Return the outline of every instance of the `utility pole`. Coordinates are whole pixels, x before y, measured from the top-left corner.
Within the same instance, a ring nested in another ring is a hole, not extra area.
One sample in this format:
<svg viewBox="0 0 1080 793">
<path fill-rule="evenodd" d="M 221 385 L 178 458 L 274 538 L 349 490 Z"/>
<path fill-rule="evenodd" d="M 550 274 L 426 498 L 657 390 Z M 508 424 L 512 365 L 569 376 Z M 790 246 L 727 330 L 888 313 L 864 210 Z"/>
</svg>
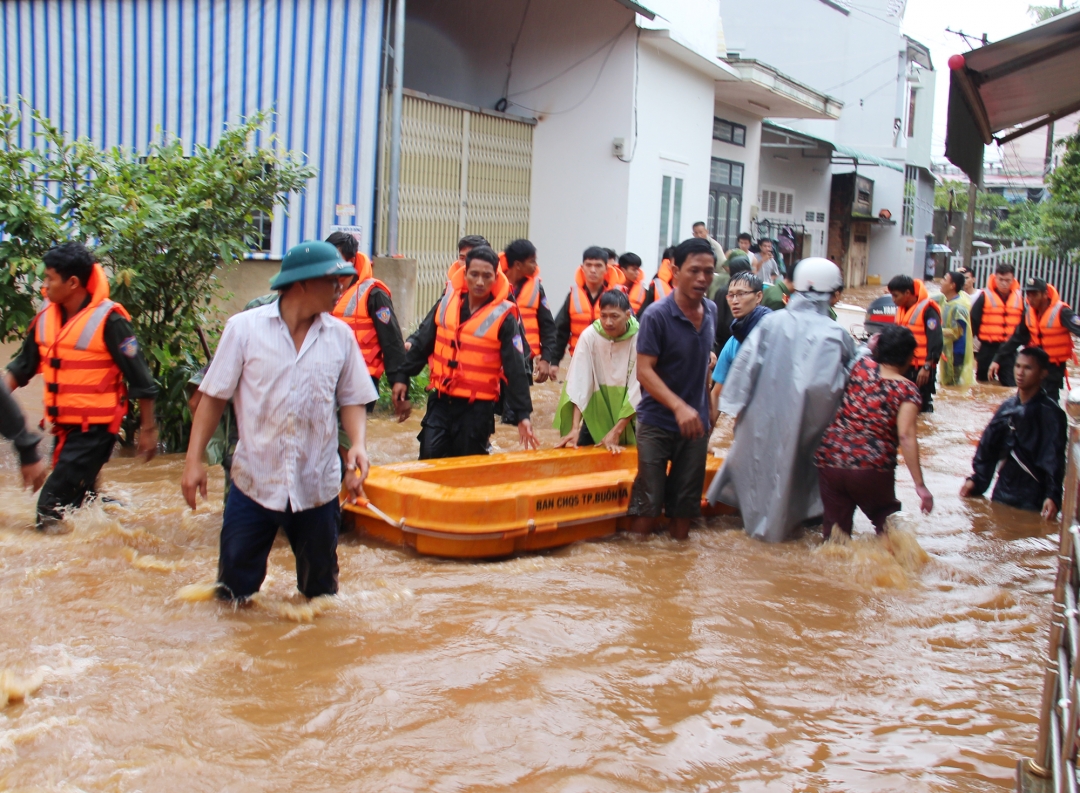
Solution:
<svg viewBox="0 0 1080 793">
<path fill-rule="evenodd" d="M 974 180 L 969 182 L 968 197 L 968 202 L 965 221 L 965 226 L 962 239 L 962 253 L 964 266 L 971 270 L 972 264 L 976 204 L 977 200 L 977 186 Z"/>
<path fill-rule="evenodd" d="M 395 257 L 399 252 L 399 223 L 402 119 L 403 97 L 403 68 L 405 29 L 405 0 L 396 0 L 393 54 L 390 146 L 389 167 L 387 237 L 388 254 Z"/>
</svg>

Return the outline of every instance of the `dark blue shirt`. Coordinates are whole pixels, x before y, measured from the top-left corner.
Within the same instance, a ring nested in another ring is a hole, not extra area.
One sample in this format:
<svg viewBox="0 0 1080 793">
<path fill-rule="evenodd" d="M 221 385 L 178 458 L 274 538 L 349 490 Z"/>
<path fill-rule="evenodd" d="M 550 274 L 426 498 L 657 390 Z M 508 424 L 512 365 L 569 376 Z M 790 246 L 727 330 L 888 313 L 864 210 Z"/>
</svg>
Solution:
<svg viewBox="0 0 1080 793">
<path fill-rule="evenodd" d="M 699 330 L 676 304 L 673 293 L 647 307 L 642 315 L 637 340 L 637 354 L 657 357 L 655 372 L 672 391 L 690 406 L 698 411 L 704 428 L 708 428 L 709 424 L 706 376 L 715 335 L 716 307 L 712 300 L 703 300 L 705 314 Z M 679 428 L 673 413 L 650 395 L 643 387 L 641 399 L 637 409 L 637 422 L 653 425 L 677 433 Z"/>
</svg>

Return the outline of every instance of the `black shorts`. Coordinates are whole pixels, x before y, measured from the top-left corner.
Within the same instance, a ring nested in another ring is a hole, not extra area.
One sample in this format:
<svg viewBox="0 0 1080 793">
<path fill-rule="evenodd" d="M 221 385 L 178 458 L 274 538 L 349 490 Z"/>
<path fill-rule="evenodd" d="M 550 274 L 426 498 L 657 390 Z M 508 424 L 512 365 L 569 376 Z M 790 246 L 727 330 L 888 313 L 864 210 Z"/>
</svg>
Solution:
<svg viewBox="0 0 1080 793">
<path fill-rule="evenodd" d="M 628 513 L 630 516 L 659 517 L 662 510 L 669 519 L 700 517 L 708 451 L 708 434 L 694 440 L 683 438 L 679 432 L 673 432 L 651 425 L 639 423 L 637 429 L 638 472 L 633 486 Z"/>
</svg>

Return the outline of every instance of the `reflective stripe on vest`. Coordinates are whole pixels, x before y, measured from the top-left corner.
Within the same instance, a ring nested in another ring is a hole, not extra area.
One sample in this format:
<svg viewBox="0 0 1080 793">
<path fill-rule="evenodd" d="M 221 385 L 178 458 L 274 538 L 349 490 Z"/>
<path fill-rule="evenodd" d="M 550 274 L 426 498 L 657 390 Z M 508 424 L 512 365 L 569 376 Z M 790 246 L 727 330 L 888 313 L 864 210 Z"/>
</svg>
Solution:
<svg viewBox="0 0 1080 793">
<path fill-rule="evenodd" d="M 672 290 L 672 286 L 661 278 L 653 278 L 654 294 L 654 302 L 657 302 L 670 294 Z"/>
<path fill-rule="evenodd" d="M 474 400 L 494 401 L 498 399 L 501 381 L 505 380 L 499 331 L 504 320 L 515 313 L 515 304 L 507 300 L 490 303 L 460 325 L 456 320 L 460 313 L 462 292 L 445 295 L 436 317 L 436 340 L 434 353 L 429 360 L 431 370 L 430 387 L 446 395 Z"/>
<path fill-rule="evenodd" d="M 906 313 L 902 309 L 898 309 L 896 324 L 907 325 L 915 337 L 916 341 L 916 348 L 912 361 L 912 367 L 922 367 L 927 362 L 928 342 L 925 328 L 924 313 L 931 304 L 936 308 L 936 304 L 930 297 L 920 301 Z"/>
<path fill-rule="evenodd" d="M 581 334 L 599 317 L 599 295 L 595 304 L 589 299 L 589 295 L 585 288 L 575 284 L 571 289 L 570 317 L 571 333 L 569 344 L 569 351 L 572 356 Z"/>
<path fill-rule="evenodd" d="M 1007 301 L 1002 301 L 999 295 L 992 288 L 988 288 L 983 291 L 983 312 L 978 336 L 980 340 L 992 343 L 1004 342 L 1010 337 L 1021 322 L 1024 314 L 1024 301 L 1019 290 L 1011 291 Z"/>
<path fill-rule="evenodd" d="M 1028 307 L 1025 312 L 1025 322 L 1029 331 L 1031 345 L 1041 347 L 1048 355 L 1051 363 L 1064 364 L 1073 357 L 1073 343 L 1071 334 L 1061 321 L 1060 316 L 1062 309 L 1066 307 L 1063 302 L 1057 301 L 1038 319 L 1034 319 L 1034 312 Z"/>
<path fill-rule="evenodd" d="M 538 279 L 534 276 L 526 278 L 521 290 L 516 296 L 516 300 L 520 318 L 532 356 L 537 357 L 541 354 L 541 344 L 538 319 L 538 309 L 540 305 L 540 292 Z"/>
<path fill-rule="evenodd" d="M 370 374 L 373 378 L 378 379 L 385 370 L 384 358 L 375 327 L 374 320 L 370 315 L 368 308 L 368 300 L 372 288 L 380 288 L 389 295 L 389 289 L 375 278 L 369 278 L 353 285 L 339 301 L 333 312 L 334 316 L 341 318 L 352 328 Z"/>
<path fill-rule="evenodd" d="M 91 424 L 108 424 L 111 432 L 117 432 L 126 410 L 126 395 L 121 371 L 112 358 L 104 339 L 105 320 L 114 309 L 123 312 L 122 307 L 110 300 L 105 299 L 82 310 L 61 327 L 60 306 L 48 304 L 35 321 L 40 363 L 39 368 L 44 380 L 44 401 L 46 417 L 53 423 L 80 425 L 85 432 Z M 78 333 L 73 345 L 69 340 Z"/>
<path fill-rule="evenodd" d="M 635 314 L 639 314 L 647 293 L 647 289 L 644 283 L 644 279 L 639 278 L 639 280 L 631 284 L 627 292 L 631 306 Z"/>
</svg>

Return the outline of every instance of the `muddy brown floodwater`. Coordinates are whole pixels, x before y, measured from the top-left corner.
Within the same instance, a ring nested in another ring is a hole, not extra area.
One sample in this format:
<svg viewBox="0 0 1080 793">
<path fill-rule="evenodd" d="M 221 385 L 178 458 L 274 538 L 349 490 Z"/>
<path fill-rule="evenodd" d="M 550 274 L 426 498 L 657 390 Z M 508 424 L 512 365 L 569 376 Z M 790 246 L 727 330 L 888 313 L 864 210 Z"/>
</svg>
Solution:
<svg viewBox="0 0 1080 793">
<path fill-rule="evenodd" d="M 577 545 L 552 553 L 484 563 L 441 562 L 344 535 L 340 546 L 341 595 L 310 606 L 296 598 L 291 554 L 280 537 L 271 557 L 270 578 L 253 609 L 177 599 L 182 587 L 214 580 L 221 513 L 221 469 L 212 482 L 210 502 L 193 514 L 181 503 L 179 455 L 163 456 L 146 465 L 118 457 L 103 472 L 103 490 L 124 504 L 83 508 L 65 536 L 40 536 L 31 529 L 33 499 L 19 491 L 10 451 L 0 471 L 0 669 L 23 681 L 38 676 L 40 689 L 0 710 L 0 789 L 15 791 L 620 791 L 978 791 L 1011 789 L 1016 761 L 1033 747 L 1057 541 L 1055 528 L 1030 514 L 956 496 L 979 434 L 1005 390 L 980 388 L 941 394 L 936 414 L 919 421 L 928 485 L 937 499 L 935 514 L 909 523 L 930 560 L 920 565 L 909 543 L 889 554 L 860 515 L 852 546 L 822 548 L 819 534 L 774 547 L 749 540 L 729 518 L 693 531 L 689 541 L 617 539 Z M 377 464 L 414 457 L 419 420 L 400 426 L 378 418 L 370 431 L 372 458 Z M 548 446 L 556 391 L 541 385 L 537 423 Z M 918 504 L 906 469 L 900 469 L 899 495 L 909 510 Z M 501 426 L 496 444 L 514 449 L 515 433 Z"/>
</svg>

